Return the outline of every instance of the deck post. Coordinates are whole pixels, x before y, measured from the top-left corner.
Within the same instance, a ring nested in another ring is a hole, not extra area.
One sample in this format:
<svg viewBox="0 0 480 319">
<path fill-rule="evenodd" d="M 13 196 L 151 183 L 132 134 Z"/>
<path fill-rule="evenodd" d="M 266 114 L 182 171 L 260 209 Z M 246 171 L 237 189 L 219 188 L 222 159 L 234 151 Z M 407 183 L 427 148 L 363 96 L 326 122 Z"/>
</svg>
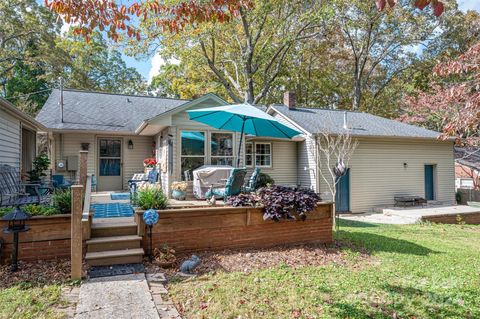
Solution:
<svg viewBox="0 0 480 319">
<path fill-rule="evenodd" d="M 71 188 L 71 245 L 71 280 L 80 280 L 82 275 L 82 250 L 83 246 L 82 239 L 82 215 L 83 211 L 82 207 L 83 195 L 82 197 L 84 185 L 73 185 Z"/>
<path fill-rule="evenodd" d="M 79 164 L 79 184 L 85 187 L 87 178 L 87 167 L 88 151 L 80 151 Z"/>
</svg>

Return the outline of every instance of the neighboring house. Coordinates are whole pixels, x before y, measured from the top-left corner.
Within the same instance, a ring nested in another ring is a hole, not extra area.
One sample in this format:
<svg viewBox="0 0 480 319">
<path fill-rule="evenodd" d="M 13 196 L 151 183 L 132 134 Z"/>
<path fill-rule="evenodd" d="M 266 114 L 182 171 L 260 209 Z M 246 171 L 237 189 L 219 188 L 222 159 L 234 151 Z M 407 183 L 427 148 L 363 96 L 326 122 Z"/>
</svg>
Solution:
<svg viewBox="0 0 480 319">
<path fill-rule="evenodd" d="M 219 106 L 228 103 L 214 94 L 208 94 L 194 100 L 183 100 L 66 90 L 63 94 L 63 123 L 61 118 L 60 93 L 57 89 L 52 94 L 36 119 L 54 132 L 54 152 L 56 162 L 68 160 L 68 156 L 76 156 L 83 145 L 89 144 L 89 172 L 98 175 L 98 190 L 118 190 L 126 188 L 128 179 L 135 173 L 143 171 L 143 159 L 155 155 L 158 161 L 163 189 L 169 195 L 172 181 L 188 179 L 193 169 L 206 164 L 219 165 L 234 164 L 240 137 L 239 133 L 218 130 L 188 119 L 187 109 Z M 392 204 L 394 195 L 404 194 L 421 196 L 433 200 L 454 202 L 454 177 L 453 142 L 437 140 L 438 133 L 371 115 L 357 112 L 347 112 L 347 123 L 352 135 L 359 140 L 359 145 L 350 163 L 349 180 L 342 185 L 342 198 L 341 209 L 354 212 L 369 211 L 375 206 Z M 292 140 L 253 137 L 247 136 L 241 150 L 241 165 L 252 171 L 254 167 L 259 167 L 273 178 L 277 184 L 308 187 L 323 194 L 326 190 L 318 173 L 319 166 L 315 160 L 315 135 L 327 129 L 335 135 L 344 126 L 344 112 L 321 109 L 312 109 L 295 107 L 294 95 L 287 95 L 283 105 L 273 105 L 262 110 L 304 133 Z M 75 166 L 69 174 L 67 161 L 65 174 L 75 176 Z"/>
<path fill-rule="evenodd" d="M 470 149 L 455 147 L 455 183 L 456 189 L 460 188 L 477 189 L 480 187 L 480 149 Z"/>
<path fill-rule="evenodd" d="M 14 167 L 24 174 L 32 169 L 32 163 L 37 154 L 37 147 L 36 143 L 38 131 L 46 131 L 45 127 L 30 116 L 22 112 L 7 100 L 0 98 L 0 164 L 6 164 Z"/>
</svg>

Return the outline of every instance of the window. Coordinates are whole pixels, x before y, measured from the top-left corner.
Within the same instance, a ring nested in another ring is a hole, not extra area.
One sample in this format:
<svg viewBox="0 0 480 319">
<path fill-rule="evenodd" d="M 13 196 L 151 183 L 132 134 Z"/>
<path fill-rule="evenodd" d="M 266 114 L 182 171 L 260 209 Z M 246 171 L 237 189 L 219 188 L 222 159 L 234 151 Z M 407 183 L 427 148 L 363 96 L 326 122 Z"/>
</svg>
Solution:
<svg viewBox="0 0 480 319">
<path fill-rule="evenodd" d="M 271 145 L 270 143 L 255 143 L 255 166 L 260 167 L 271 167 L 272 162 Z"/>
<path fill-rule="evenodd" d="M 253 144 L 252 142 L 249 142 L 245 143 L 245 165 L 248 167 L 252 167 L 253 165 Z"/>
<path fill-rule="evenodd" d="M 186 176 L 191 176 L 193 170 L 202 166 L 205 164 L 205 133 L 197 131 L 181 131 L 181 172 L 182 180 L 186 180 Z"/>
<path fill-rule="evenodd" d="M 233 133 L 224 133 L 216 132 L 211 134 L 210 144 L 211 148 L 211 165 L 233 165 L 234 154 L 233 143 Z"/>
</svg>

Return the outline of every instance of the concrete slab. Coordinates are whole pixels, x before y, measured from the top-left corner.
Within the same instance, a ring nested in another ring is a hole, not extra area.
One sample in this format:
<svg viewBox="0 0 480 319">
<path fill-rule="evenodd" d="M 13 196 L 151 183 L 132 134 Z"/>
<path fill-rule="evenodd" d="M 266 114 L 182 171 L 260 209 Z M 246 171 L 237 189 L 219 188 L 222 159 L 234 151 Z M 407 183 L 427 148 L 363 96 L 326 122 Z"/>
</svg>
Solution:
<svg viewBox="0 0 480 319">
<path fill-rule="evenodd" d="M 350 220 L 369 223 L 392 224 L 412 224 L 421 221 L 422 217 L 428 216 L 451 215 L 458 215 L 476 213 L 480 213 L 480 208 L 473 207 L 462 205 L 434 205 L 421 208 L 423 207 L 390 207 L 381 209 L 382 213 L 373 213 L 351 214 L 342 214 L 339 218 Z"/>
<path fill-rule="evenodd" d="M 75 318 L 79 319 L 94 318 L 137 319 L 159 319 L 160 317 L 152 297 L 144 274 L 133 274 L 130 275 L 96 278 L 85 281 L 81 286 L 80 290 L 79 301 L 77 305 Z"/>
</svg>

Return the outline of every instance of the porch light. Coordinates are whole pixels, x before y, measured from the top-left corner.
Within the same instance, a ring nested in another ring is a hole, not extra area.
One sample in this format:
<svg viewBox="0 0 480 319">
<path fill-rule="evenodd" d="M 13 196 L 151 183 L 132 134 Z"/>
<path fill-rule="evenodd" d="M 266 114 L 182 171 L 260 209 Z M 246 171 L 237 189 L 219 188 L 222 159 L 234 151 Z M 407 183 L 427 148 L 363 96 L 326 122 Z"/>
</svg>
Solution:
<svg viewBox="0 0 480 319">
<path fill-rule="evenodd" d="M 133 149 L 134 147 L 133 142 L 134 141 L 130 140 L 128 142 L 128 149 Z"/>
<path fill-rule="evenodd" d="M 407 168 L 408 166 L 408 165 L 405 161 L 403 164 L 404 168 Z"/>
<path fill-rule="evenodd" d="M 13 233 L 13 243 L 14 245 L 12 253 L 12 260 L 11 271 L 13 272 L 17 271 L 18 267 L 18 240 L 19 232 L 26 232 L 31 228 L 27 225 L 24 224 L 26 220 L 30 219 L 30 215 L 23 211 L 18 205 L 13 211 L 3 217 L 2 220 L 8 221 L 8 227 L 4 228 L 3 231 L 6 235 L 7 234 Z"/>
</svg>

